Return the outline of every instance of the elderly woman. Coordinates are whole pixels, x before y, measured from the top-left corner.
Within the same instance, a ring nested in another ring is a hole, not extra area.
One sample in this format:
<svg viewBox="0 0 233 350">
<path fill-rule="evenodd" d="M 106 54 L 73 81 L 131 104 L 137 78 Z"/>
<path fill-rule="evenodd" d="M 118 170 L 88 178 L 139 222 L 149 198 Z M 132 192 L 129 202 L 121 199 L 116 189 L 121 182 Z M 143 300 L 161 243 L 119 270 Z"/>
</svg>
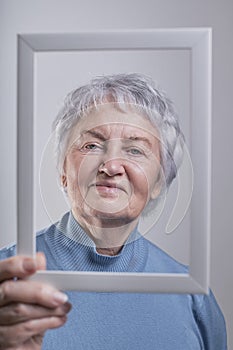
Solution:
<svg viewBox="0 0 233 350">
<path fill-rule="evenodd" d="M 45 269 L 45 259 L 47 263 L 47 269 L 70 270 L 148 272 L 186 272 L 186 268 L 174 260 L 146 239 L 140 235 L 137 228 L 140 215 L 154 208 L 158 199 L 175 177 L 182 155 L 183 138 L 172 105 L 165 95 L 156 89 L 152 81 L 146 77 L 136 74 L 127 74 L 99 78 L 69 94 L 61 111 L 55 121 L 57 163 L 62 186 L 70 201 L 71 211 L 63 216 L 59 222 L 40 232 L 37 237 L 37 248 L 39 252 L 35 259 L 15 255 L 15 246 L 2 250 L 0 256 L 3 260 L 0 264 L 0 349 L 86 349 L 130 349 L 163 350 L 198 349 L 221 350 L 226 349 L 226 337 L 224 319 L 212 293 L 208 296 L 200 295 L 177 295 L 67 292 L 66 295 L 47 285 L 26 279 L 38 270 Z M 68 320 L 66 316 L 73 304 Z"/>
</svg>

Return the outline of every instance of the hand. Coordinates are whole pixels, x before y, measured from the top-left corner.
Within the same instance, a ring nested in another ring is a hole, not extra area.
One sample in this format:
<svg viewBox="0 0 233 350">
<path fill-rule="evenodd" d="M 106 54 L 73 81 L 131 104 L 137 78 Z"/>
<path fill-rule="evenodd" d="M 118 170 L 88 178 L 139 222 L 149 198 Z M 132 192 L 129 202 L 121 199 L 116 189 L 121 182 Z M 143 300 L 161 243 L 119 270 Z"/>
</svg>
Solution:
<svg viewBox="0 0 233 350">
<path fill-rule="evenodd" d="M 46 330 L 56 328 L 62 326 L 66 321 L 66 316 L 72 306 L 67 302 L 67 296 L 54 288 L 48 285 L 33 281 L 27 280 L 27 278 L 38 270 L 44 270 L 46 266 L 45 256 L 41 253 L 38 253 L 35 259 L 23 256 L 18 256 L 7 259 L 0 262 L 0 349 L 35 350 L 41 349 L 43 337 Z"/>
</svg>

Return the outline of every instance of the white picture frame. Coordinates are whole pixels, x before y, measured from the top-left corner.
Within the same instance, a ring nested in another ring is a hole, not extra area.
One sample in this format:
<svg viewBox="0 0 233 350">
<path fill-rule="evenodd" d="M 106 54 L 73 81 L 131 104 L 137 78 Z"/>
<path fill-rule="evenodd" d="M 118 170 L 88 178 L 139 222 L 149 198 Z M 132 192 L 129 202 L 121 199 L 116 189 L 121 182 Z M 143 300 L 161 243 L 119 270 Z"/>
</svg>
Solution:
<svg viewBox="0 0 233 350">
<path fill-rule="evenodd" d="M 34 109 L 33 93 L 34 85 L 34 60 L 37 52 L 48 51 L 93 50 L 132 50 L 163 49 L 170 50 L 189 49 L 191 56 L 191 141 L 191 157 L 194 171 L 195 181 L 190 207 L 191 219 L 190 262 L 188 274 L 164 273 L 128 273 L 57 271 L 43 271 L 36 273 L 33 278 L 50 283 L 63 290 L 106 292 L 164 293 L 208 293 L 209 288 L 210 258 L 211 162 L 211 73 L 212 41 L 210 28 L 176 28 L 174 29 L 127 30 L 69 33 L 45 34 L 18 34 L 18 114 L 17 169 L 17 254 L 35 255 L 35 250 L 34 217 L 33 179 L 34 159 L 33 161 Z"/>
</svg>

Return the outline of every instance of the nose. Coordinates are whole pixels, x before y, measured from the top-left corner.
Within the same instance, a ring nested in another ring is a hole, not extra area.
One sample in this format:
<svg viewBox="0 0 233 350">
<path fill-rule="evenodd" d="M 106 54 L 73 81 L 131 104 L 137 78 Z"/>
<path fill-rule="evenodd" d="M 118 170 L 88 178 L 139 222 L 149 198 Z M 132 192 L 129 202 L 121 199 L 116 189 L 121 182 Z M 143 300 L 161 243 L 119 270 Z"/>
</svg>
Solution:
<svg viewBox="0 0 233 350">
<path fill-rule="evenodd" d="M 103 173 L 111 177 L 118 175 L 123 175 L 125 172 L 125 170 L 122 158 L 112 158 L 114 159 L 110 159 L 102 163 L 99 168 L 99 172 L 102 173 Z"/>
</svg>

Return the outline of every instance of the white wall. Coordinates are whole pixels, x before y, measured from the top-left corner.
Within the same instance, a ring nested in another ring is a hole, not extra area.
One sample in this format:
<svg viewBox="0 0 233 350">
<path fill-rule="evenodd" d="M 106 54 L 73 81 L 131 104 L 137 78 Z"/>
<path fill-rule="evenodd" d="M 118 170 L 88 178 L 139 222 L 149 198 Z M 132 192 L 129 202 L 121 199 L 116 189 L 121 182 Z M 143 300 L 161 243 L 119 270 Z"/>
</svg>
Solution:
<svg viewBox="0 0 233 350">
<path fill-rule="evenodd" d="M 230 332 L 233 322 L 233 309 L 232 304 L 233 284 L 231 254 L 232 240 L 232 232 L 231 212 L 233 193 L 231 182 L 233 171 L 231 152 L 233 148 L 233 139 L 231 135 L 232 125 L 230 118 L 232 114 L 232 107 L 230 103 L 232 98 L 233 71 L 231 66 L 233 59 L 232 33 L 233 29 L 233 4 L 231 0 L 220 1 L 216 0 L 194 0 L 190 1 L 182 0 L 164 1 L 152 0 L 143 1 L 137 0 L 101 0 L 97 2 L 93 0 L 33 0 L 0 0 L 0 36 L 1 41 L 0 72 L 0 111 L 1 125 L 0 132 L 1 154 L 0 210 L 1 234 L 1 242 L 10 242 L 15 239 L 16 231 L 16 88 L 16 33 L 53 32 L 70 32 L 101 29 L 119 29 L 169 27 L 213 27 L 213 163 L 212 180 L 213 184 L 212 201 L 211 286 L 225 315 L 227 321 L 229 341 L 229 349 L 233 350 L 233 336 Z"/>
</svg>

